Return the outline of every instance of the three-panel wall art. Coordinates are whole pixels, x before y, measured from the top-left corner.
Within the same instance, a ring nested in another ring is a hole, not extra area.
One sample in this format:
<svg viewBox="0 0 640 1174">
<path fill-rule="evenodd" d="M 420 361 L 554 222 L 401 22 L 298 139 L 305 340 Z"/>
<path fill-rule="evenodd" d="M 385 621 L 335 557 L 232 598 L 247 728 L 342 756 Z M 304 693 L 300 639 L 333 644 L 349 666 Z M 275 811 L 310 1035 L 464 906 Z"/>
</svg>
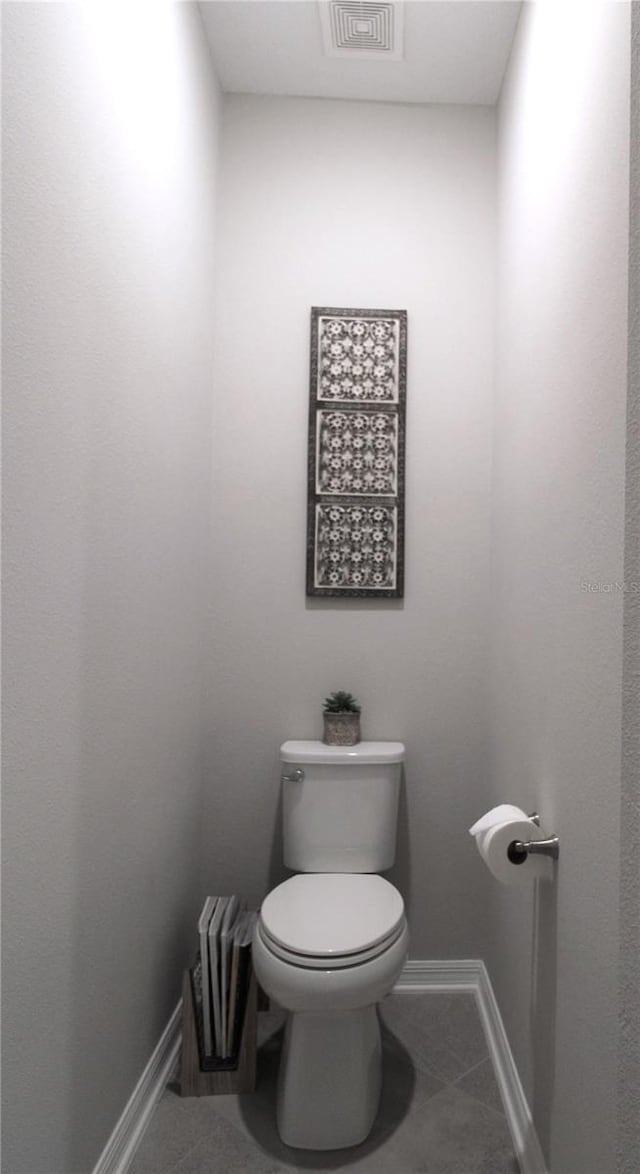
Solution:
<svg viewBox="0 0 640 1174">
<path fill-rule="evenodd" d="M 404 487 L 407 313 L 402 310 L 325 308 L 313 307 L 311 314 L 310 398 L 308 468 L 307 587 L 308 596 L 402 598 L 404 583 Z"/>
</svg>

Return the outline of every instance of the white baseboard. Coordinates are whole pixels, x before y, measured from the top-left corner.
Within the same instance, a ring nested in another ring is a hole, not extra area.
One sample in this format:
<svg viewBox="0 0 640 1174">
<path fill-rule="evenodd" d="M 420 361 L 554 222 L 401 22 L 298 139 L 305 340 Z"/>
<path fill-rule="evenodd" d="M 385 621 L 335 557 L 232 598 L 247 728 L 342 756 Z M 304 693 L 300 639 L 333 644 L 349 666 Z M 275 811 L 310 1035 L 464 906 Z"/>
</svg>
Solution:
<svg viewBox="0 0 640 1174">
<path fill-rule="evenodd" d="M 480 980 L 476 998 L 486 1037 L 490 1055 L 522 1174 L 547 1174 L 546 1162 L 535 1129 L 530 1109 L 526 1098 L 485 964 L 481 962 Z"/>
<path fill-rule="evenodd" d="M 102 1153 L 92 1174 L 126 1174 L 135 1152 L 150 1121 L 153 1111 L 176 1067 L 181 1040 L 181 1000 L 169 1021 Z"/>
<path fill-rule="evenodd" d="M 453 989 L 468 991 L 475 994 L 479 984 L 479 969 L 482 963 L 476 960 L 417 961 L 409 960 L 405 964 L 399 979 L 394 989 L 398 991 L 420 991 L 445 992 Z"/>
<path fill-rule="evenodd" d="M 394 990 L 400 993 L 464 991 L 474 994 L 486 1037 L 488 1048 L 522 1174 L 547 1174 L 545 1162 L 486 967 L 481 959 L 442 961 L 407 961 Z M 94 1169 L 93 1174 L 126 1174 L 158 1101 L 176 1066 L 180 1046 L 181 1001 L 173 1013 Z"/>
<path fill-rule="evenodd" d="M 471 959 L 446 961 L 408 961 L 394 989 L 399 993 L 426 991 L 438 992 L 451 991 L 468 991 L 474 994 L 485 1033 L 487 1044 L 515 1150 L 522 1174 L 547 1174 L 545 1162 L 522 1085 L 486 967 L 483 961 Z"/>
</svg>

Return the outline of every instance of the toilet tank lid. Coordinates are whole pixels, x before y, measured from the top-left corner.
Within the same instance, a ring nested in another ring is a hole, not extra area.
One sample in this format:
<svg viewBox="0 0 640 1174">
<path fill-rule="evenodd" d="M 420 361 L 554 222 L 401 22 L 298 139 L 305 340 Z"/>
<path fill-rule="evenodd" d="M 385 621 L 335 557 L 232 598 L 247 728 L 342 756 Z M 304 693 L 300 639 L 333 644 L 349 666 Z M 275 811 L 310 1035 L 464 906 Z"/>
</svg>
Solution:
<svg viewBox="0 0 640 1174">
<path fill-rule="evenodd" d="M 291 740 L 283 743 L 280 749 L 281 761 L 287 763 L 340 765 L 345 764 L 363 765 L 368 764 L 400 763 L 405 760 L 405 747 L 403 743 L 390 741 L 363 741 L 351 746 L 338 746 L 328 745 L 320 741 Z"/>
</svg>

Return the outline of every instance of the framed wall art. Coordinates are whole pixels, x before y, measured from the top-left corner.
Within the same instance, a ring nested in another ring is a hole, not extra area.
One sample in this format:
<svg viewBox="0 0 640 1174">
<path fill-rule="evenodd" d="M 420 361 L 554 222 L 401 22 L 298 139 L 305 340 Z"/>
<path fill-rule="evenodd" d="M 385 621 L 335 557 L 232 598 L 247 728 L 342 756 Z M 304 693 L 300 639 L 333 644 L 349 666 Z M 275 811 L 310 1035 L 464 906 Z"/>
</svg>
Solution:
<svg viewBox="0 0 640 1174">
<path fill-rule="evenodd" d="M 404 588 L 404 496 L 407 312 L 402 310 L 325 308 L 311 308 L 310 394 L 308 460 L 307 596 L 402 598 Z"/>
</svg>

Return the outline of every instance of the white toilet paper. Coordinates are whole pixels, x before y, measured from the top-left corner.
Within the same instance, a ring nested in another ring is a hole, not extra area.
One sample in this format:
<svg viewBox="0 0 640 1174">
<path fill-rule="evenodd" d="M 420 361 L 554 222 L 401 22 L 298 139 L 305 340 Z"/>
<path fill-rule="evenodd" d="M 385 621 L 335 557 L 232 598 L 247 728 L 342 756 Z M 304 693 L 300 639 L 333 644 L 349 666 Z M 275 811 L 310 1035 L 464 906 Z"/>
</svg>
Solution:
<svg viewBox="0 0 640 1174">
<path fill-rule="evenodd" d="M 475 838 L 478 850 L 491 872 L 501 883 L 513 885 L 526 884 L 535 878 L 549 876 L 549 861 L 543 857 L 528 855 L 522 863 L 514 864 L 509 860 L 508 851 L 511 842 L 545 839 L 545 833 L 527 817 L 526 813 L 514 805 L 502 804 L 488 812 L 471 827 L 470 832 Z"/>
<path fill-rule="evenodd" d="M 528 819 L 526 813 L 520 808 L 514 805 L 508 804 L 501 804 L 486 812 L 469 830 L 470 834 L 475 837 L 491 828 L 499 823 L 503 823 L 510 819 Z"/>
</svg>

